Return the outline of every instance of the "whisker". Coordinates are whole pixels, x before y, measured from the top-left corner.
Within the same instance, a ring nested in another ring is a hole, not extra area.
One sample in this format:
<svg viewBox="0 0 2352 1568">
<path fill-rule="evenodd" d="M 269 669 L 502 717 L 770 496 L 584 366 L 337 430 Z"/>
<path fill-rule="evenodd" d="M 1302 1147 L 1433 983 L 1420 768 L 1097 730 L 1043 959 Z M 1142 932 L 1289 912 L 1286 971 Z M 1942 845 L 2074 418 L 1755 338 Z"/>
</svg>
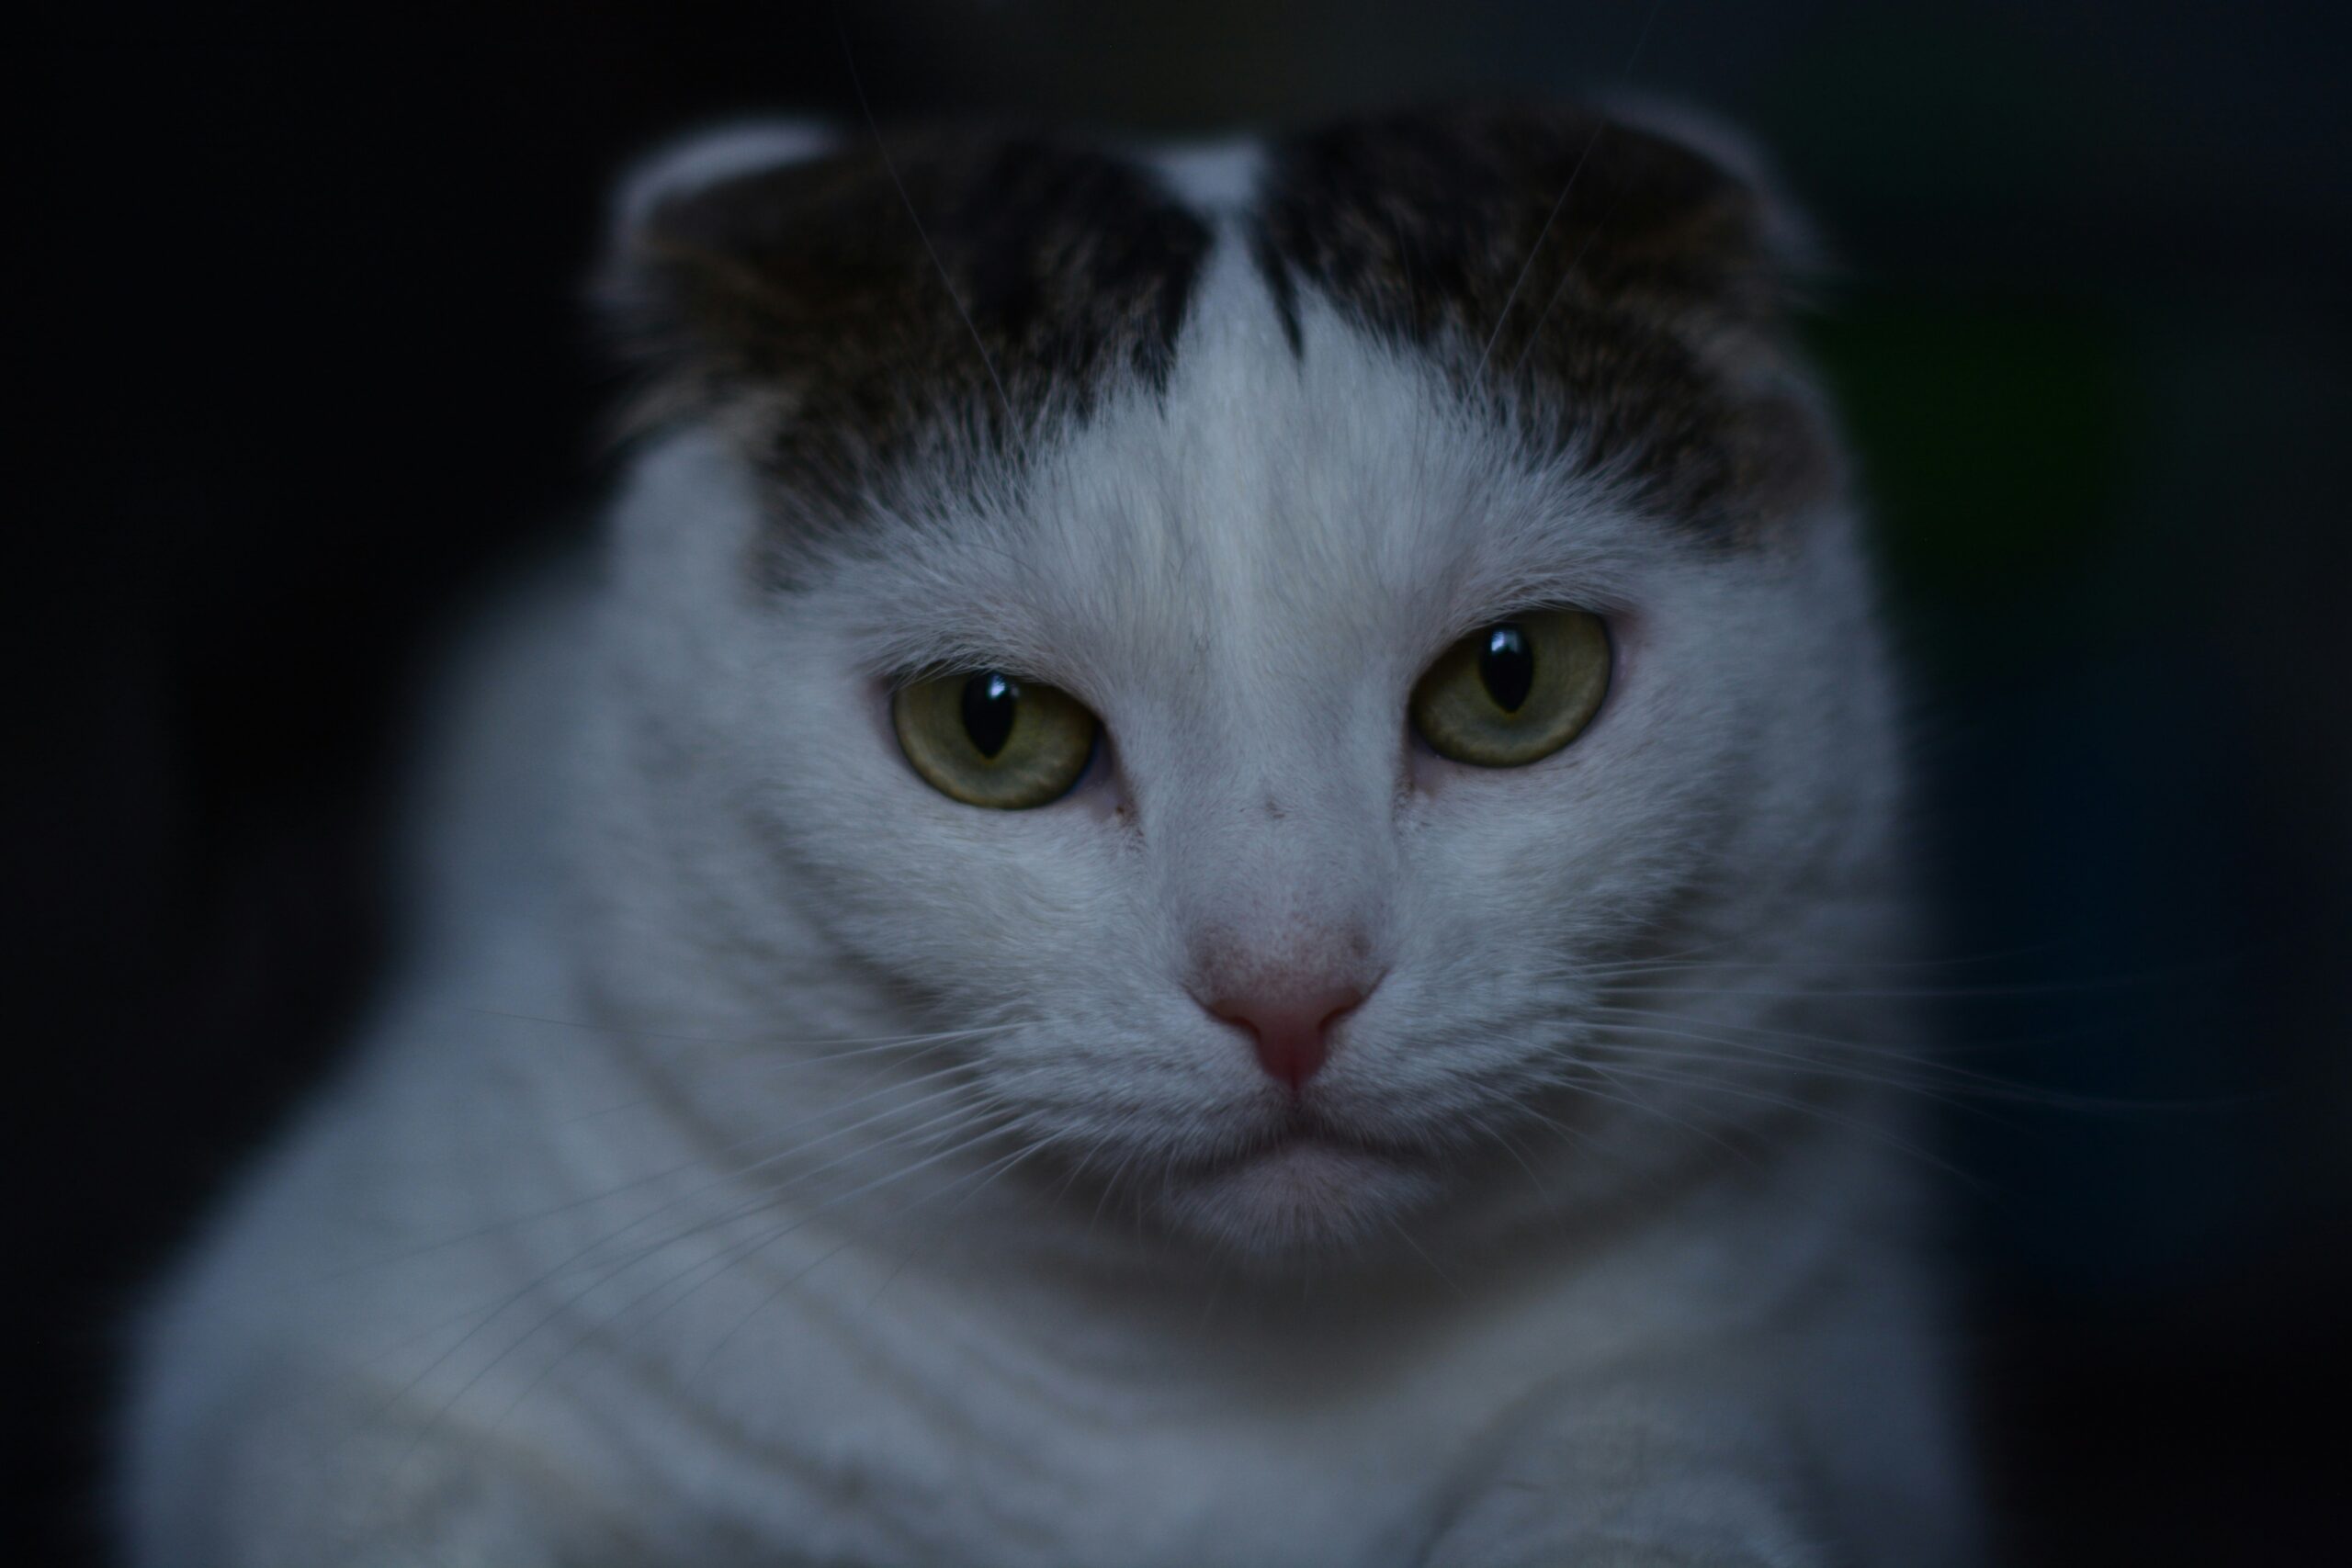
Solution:
<svg viewBox="0 0 2352 1568">
<path fill-rule="evenodd" d="M 1630 1067 L 1622 1063 L 1603 1065 L 1588 1061 L 1583 1064 L 1605 1072 L 1613 1078 L 1630 1077 L 1724 1094 L 1816 1117 L 1860 1133 L 1955 1177 L 1980 1190 L 1991 1190 L 1979 1178 L 1928 1150 L 1869 1122 L 1838 1113 L 1828 1107 L 1732 1084 L 1702 1075 L 1689 1075 Z"/>
<path fill-rule="evenodd" d="M 1623 192 L 1613 195 L 1608 207 L 1600 214 L 1577 252 L 1555 282 L 1512 365 L 1512 378 L 1516 380 L 1540 340 L 1541 332 L 1569 283 L 1621 203 Z"/>
<path fill-rule="evenodd" d="M 473 1229 L 401 1252 L 303 1278 L 303 1283 L 322 1283 L 423 1258 L 475 1240 L 575 1212 L 687 1172 L 711 1169 L 716 1157 L 739 1151 L 884 1096 L 917 1087 L 964 1069 L 962 1063 L 895 1083 L 829 1106 L 819 1112 L 729 1142 L 680 1163 L 536 1212 L 490 1222 Z M 676 1196 L 654 1214 L 711 1188 L 730 1181 L 798 1150 L 746 1167 L 721 1170 L 707 1181 Z M 886 1111 L 802 1145 L 802 1150 L 894 1112 Z M 926 1103 L 952 1090 L 914 1102 Z"/>
<path fill-rule="evenodd" d="M 1456 1297 L 1467 1300 L 1467 1292 L 1421 1245 L 1395 1215 L 1384 1215 L 1386 1224 L 1431 1271 L 1440 1281 Z"/>
<path fill-rule="evenodd" d="M 815 1057 L 799 1057 L 778 1062 L 734 1062 L 693 1074 L 680 1075 L 665 1064 L 664 1072 L 690 1077 L 698 1085 L 707 1085 L 725 1073 L 739 1072 L 748 1077 L 765 1078 L 792 1071 L 858 1059 L 921 1040 L 931 1041 L 892 1061 L 883 1063 L 878 1070 L 851 1087 L 857 1089 L 880 1080 L 900 1065 L 919 1061 L 969 1038 L 1001 1033 L 1018 1027 L 1010 1024 L 985 1030 L 960 1031 L 935 1036 L 912 1037 Z M 559 1124 L 566 1126 L 660 1100 L 660 1095 L 646 1095 L 582 1112 Z"/>
<path fill-rule="evenodd" d="M 571 1343 L 532 1378 L 488 1425 L 493 1430 L 512 1416 L 526 1399 L 589 1340 L 594 1331 L 615 1329 L 630 1312 L 704 1269 L 711 1270 L 630 1327 L 632 1332 L 639 1333 L 740 1263 L 846 1201 L 904 1179 L 962 1149 L 973 1146 L 992 1134 L 985 1132 L 914 1164 L 827 1200 L 799 1215 L 794 1222 L 695 1263 L 632 1297 L 572 1339 Z M 863 1238 L 851 1236 L 825 1253 L 776 1288 L 722 1337 L 721 1344 L 791 1285 L 820 1264 Z M 584 1297 L 577 1296 L 528 1329 L 523 1338 L 528 1338 L 571 1307 L 584 1303 Z M 716 1345 L 688 1378 L 698 1376 L 721 1347 Z M 520 1338 L 500 1353 L 502 1357 L 521 1346 Z"/>
<path fill-rule="evenodd" d="M 1554 1201 L 1551 1193 L 1517 1141 L 1501 1128 L 1495 1128 L 1490 1135 L 1499 1144 L 1528 1176 L 1544 1207 L 1552 1208 Z"/>
<path fill-rule="evenodd" d="M 763 1190 L 752 1202 L 707 1223 L 695 1224 L 638 1251 L 560 1299 L 466 1378 L 421 1428 L 401 1460 L 394 1463 L 390 1473 L 395 1473 L 407 1463 L 442 1420 L 446 1419 L 500 1366 L 557 1320 L 582 1307 L 593 1293 L 631 1268 L 684 1241 L 744 1218 L 770 1202 L 793 1183 Z M 754 1238 L 755 1246 L 763 1246 L 791 1229 L 862 1193 L 935 1163 L 944 1155 L 932 1156 L 917 1164 L 827 1199 L 807 1212 L 791 1225 L 766 1234 L 763 1238 Z M 466 1344 L 512 1304 L 550 1280 L 565 1269 L 560 1265 L 558 1270 L 542 1276 L 538 1281 L 502 1304 L 499 1313 L 477 1325 L 405 1386 L 391 1403 L 395 1404 Z M 685 1276 L 670 1275 L 623 1303 L 594 1326 L 610 1327 L 634 1307 Z M 541 1370 L 497 1418 L 503 1421 L 529 1392 L 554 1370 L 555 1362 Z M 567 1358 L 587 1338 L 585 1332 L 557 1358 L 557 1363 Z M 687 1268 L 688 1275 L 710 1262 L 708 1258 Z M 873 1146 L 881 1147 L 899 1139 L 896 1135 Z M 725 1249 L 718 1256 L 725 1260 Z"/>
<path fill-rule="evenodd" d="M 490 1306 L 470 1308 L 426 1330 L 427 1334 L 482 1313 L 481 1319 L 411 1378 L 388 1401 L 387 1408 L 395 1406 L 509 1311 L 572 1270 L 597 1268 L 596 1255 L 631 1233 L 703 1192 L 737 1181 L 777 1157 L 786 1157 L 890 1114 L 919 1110 L 955 1097 L 953 1086 L 912 1103 L 869 1118 L 751 1167 L 723 1172 L 568 1255 Z M 863 1150 L 851 1150 L 781 1183 L 765 1186 L 742 1204 L 628 1253 L 549 1311 L 550 1318 L 650 1256 L 762 1209 L 793 1186 L 847 1162 Z M 942 1115 L 865 1145 L 869 1149 L 883 1148 L 958 1117 L 962 1112 L 952 1109 Z M 469 1388 L 490 1370 L 487 1366 L 465 1385 Z"/>
<path fill-rule="evenodd" d="M 2149 975 L 2064 981 L 1974 986 L 1849 987 L 1826 984 L 1797 987 L 1698 987 L 1671 984 L 1648 987 L 1611 986 L 1611 991 L 1627 995 L 1655 994 L 1770 998 L 1928 999 L 2088 995 L 2103 991 L 2138 989 L 2167 976 Z"/>
<path fill-rule="evenodd" d="M 1668 1112 L 1631 1092 L 1613 1094 L 1595 1087 L 1584 1077 L 1556 1077 L 1547 1081 L 1608 1102 L 1617 1104 L 1670 1122 L 1712 1142 L 1748 1164 L 1758 1163 L 1754 1155 L 1725 1139 L 1719 1132 Z M 1599 1072 L 1615 1082 L 1619 1080 L 1611 1065 L 1582 1058 L 1569 1066 L 1589 1072 Z"/>
<path fill-rule="evenodd" d="M 855 62 L 849 35 L 837 2 L 830 6 L 832 19 L 857 101 L 881 162 L 950 300 L 973 342 L 1006 419 L 1007 437 L 1010 441 L 1019 428 L 1016 413 L 989 352 L 929 235 L 889 153 Z"/>
<path fill-rule="evenodd" d="M 1674 1016 L 1639 1009 L 1599 1007 L 1592 1011 L 1643 1022 L 1609 1022 L 1603 1026 L 1612 1031 L 1631 1030 L 1719 1045 L 1792 1063 L 1809 1070 L 1916 1089 L 1949 1103 L 1982 1111 L 1962 1097 L 2014 1100 L 2019 1103 L 2092 1111 L 2169 1111 L 2219 1109 L 2250 1097 L 2172 1100 L 2093 1095 L 2049 1089 L 1940 1061 L 1932 1050 L 1866 1044 L 1823 1035 L 1710 1020 L 1696 1028 L 1669 1028 Z M 1899 1062 L 1908 1072 L 1867 1076 L 1841 1064 L 1829 1064 L 1802 1052 L 1770 1050 L 1754 1043 L 1755 1038 L 1813 1045 L 1841 1054 L 1868 1055 Z M 2086 1030 L 2018 1038 L 1999 1044 L 2001 1049 L 2024 1049 L 2095 1032 Z"/>
<path fill-rule="evenodd" d="M 819 1049 L 815 1055 L 793 1057 L 788 1065 L 814 1065 L 882 1052 L 900 1045 L 976 1037 L 1019 1028 L 1017 1021 L 953 1030 L 899 1035 L 801 1038 L 753 1035 L 705 1034 L 650 1029 L 475 1005 L 462 1005 L 452 1010 L 485 1017 L 592 1033 L 626 1042 L 736 1047 L 799 1052 L 814 1048 L 846 1047 L 842 1050 Z"/>
<path fill-rule="evenodd" d="M 1919 1083 L 1914 1079 L 1826 1063 L 1797 1054 L 1684 1032 L 1631 1024 L 1611 1025 L 1612 1034 L 1625 1032 L 1723 1046 L 1736 1054 L 1680 1049 L 1668 1050 L 1628 1044 L 1611 1038 L 1601 1043 L 1644 1060 L 1727 1066 L 1753 1066 L 1758 1056 L 1790 1066 L 1804 1076 L 1827 1080 L 1901 1089 L 1951 1106 L 1982 1114 L 1992 1114 L 1985 1107 L 1968 1102 L 1953 1093 Z"/>
<path fill-rule="evenodd" d="M 718 1267 L 662 1306 L 638 1326 L 647 1326 L 678 1306 L 708 1283 L 849 1200 L 893 1184 L 955 1156 L 1001 1136 L 1001 1129 L 988 1126 L 970 1137 L 936 1150 L 919 1161 L 828 1199 L 785 1224 L 739 1244 L 657 1285 L 654 1293 L 673 1286 L 690 1274 L 717 1263 Z M 853 1235 L 787 1279 L 744 1316 L 746 1322 L 818 1264 L 865 1238 Z M 623 1305 L 622 1312 L 646 1297 L 640 1296 Z"/>
<path fill-rule="evenodd" d="M 967 1203 L 1031 1156 L 1042 1151 L 1046 1145 L 1032 1141 L 990 1167 L 981 1168 L 986 1174 L 978 1183 L 956 1201 L 931 1229 L 925 1239 L 935 1238 L 963 1208 Z M 915 1247 L 910 1247 L 877 1286 L 865 1303 L 866 1310 L 871 1310 L 888 1288 L 910 1264 L 921 1246 L 920 1240 Z"/>
<path fill-rule="evenodd" d="M 1508 293 L 1471 378 L 1474 385 L 1482 378 L 1519 295 L 1551 231 L 1600 140 L 1610 126 L 1604 118 L 1598 122 L 1559 191 Z M 1652 0 L 1620 75 L 1629 81 L 1663 5 L 1663 0 Z"/>
</svg>

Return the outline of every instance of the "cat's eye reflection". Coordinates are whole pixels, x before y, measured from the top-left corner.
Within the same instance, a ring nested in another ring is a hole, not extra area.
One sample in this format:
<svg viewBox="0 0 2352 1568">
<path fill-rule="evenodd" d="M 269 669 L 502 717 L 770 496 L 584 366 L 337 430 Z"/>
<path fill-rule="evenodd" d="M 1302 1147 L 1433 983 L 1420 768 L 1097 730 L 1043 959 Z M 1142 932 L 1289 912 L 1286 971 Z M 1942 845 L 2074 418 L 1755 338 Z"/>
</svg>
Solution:
<svg viewBox="0 0 2352 1568">
<path fill-rule="evenodd" d="M 1601 617 L 1588 612 L 1564 609 L 1532 612 L 1483 628 L 1449 648 L 1417 683 L 1408 708 L 1414 728 L 1434 751 L 1454 761 L 1486 768 L 1529 765 L 1559 750 L 1580 734 L 1598 711 L 1610 685 L 1612 651 Z"/>
<path fill-rule="evenodd" d="M 1097 745 L 1101 725 L 1093 714 L 1064 692 L 1041 683 L 1023 682 L 998 670 L 917 679 L 896 689 L 891 697 L 892 723 L 902 750 L 916 773 L 939 793 L 968 805 L 999 809 L 1023 809 L 1047 805 L 1067 794 L 1082 777 Z"/>
</svg>

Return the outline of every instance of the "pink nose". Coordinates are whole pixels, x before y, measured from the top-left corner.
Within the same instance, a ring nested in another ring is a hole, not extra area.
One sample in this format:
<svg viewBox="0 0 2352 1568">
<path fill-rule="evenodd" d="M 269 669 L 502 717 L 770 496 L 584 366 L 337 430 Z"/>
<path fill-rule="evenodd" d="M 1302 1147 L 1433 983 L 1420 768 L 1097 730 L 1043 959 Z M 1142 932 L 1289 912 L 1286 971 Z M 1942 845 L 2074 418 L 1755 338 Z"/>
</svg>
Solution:
<svg viewBox="0 0 2352 1568">
<path fill-rule="evenodd" d="M 1256 1056 L 1269 1076 L 1296 1092 L 1322 1067 L 1329 1055 L 1331 1025 L 1363 1001 L 1367 989 L 1344 981 L 1310 981 L 1298 987 L 1259 987 L 1212 996 L 1203 1003 L 1211 1015 L 1248 1031 L 1252 1037 Z"/>
</svg>

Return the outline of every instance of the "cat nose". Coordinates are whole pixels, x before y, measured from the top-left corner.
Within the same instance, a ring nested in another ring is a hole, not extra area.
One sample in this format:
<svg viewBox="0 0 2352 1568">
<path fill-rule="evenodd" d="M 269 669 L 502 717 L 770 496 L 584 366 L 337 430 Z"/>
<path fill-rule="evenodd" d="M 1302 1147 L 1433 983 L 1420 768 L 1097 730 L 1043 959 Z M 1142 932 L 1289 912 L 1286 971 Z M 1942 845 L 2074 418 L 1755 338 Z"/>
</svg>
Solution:
<svg viewBox="0 0 2352 1568">
<path fill-rule="evenodd" d="M 1371 987 L 1343 980 L 1317 979 L 1295 985 L 1257 986 L 1216 993 L 1201 1004 L 1213 1017 L 1250 1032 L 1258 1060 L 1269 1076 L 1295 1093 L 1324 1066 L 1329 1055 L 1332 1025 L 1363 1001 Z"/>
</svg>

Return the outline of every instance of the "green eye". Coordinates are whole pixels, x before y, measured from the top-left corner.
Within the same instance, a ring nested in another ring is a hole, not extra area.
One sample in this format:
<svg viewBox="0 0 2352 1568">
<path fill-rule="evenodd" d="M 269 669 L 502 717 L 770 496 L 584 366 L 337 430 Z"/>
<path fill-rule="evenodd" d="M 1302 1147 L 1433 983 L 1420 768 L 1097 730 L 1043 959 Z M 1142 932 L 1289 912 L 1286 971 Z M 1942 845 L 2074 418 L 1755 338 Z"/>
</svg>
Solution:
<svg viewBox="0 0 2352 1568">
<path fill-rule="evenodd" d="M 1598 711 L 1609 688 L 1611 662 L 1609 637 L 1600 616 L 1577 610 L 1546 610 L 1487 626 L 1456 643 L 1438 659 L 1415 687 L 1408 709 L 1414 728 L 1435 751 L 1455 761 L 1484 767 L 1512 767 L 1529 764 L 1559 750 L 1580 733 Z"/>
<path fill-rule="evenodd" d="M 1095 746 L 1100 723 L 1090 711 L 1057 688 L 1017 681 L 999 671 L 918 680 L 899 689 L 892 696 L 892 721 L 903 752 L 917 774 L 941 793 L 968 805 L 1001 809 L 1025 809 L 1048 804 L 1065 795 L 1084 773 Z"/>
</svg>

